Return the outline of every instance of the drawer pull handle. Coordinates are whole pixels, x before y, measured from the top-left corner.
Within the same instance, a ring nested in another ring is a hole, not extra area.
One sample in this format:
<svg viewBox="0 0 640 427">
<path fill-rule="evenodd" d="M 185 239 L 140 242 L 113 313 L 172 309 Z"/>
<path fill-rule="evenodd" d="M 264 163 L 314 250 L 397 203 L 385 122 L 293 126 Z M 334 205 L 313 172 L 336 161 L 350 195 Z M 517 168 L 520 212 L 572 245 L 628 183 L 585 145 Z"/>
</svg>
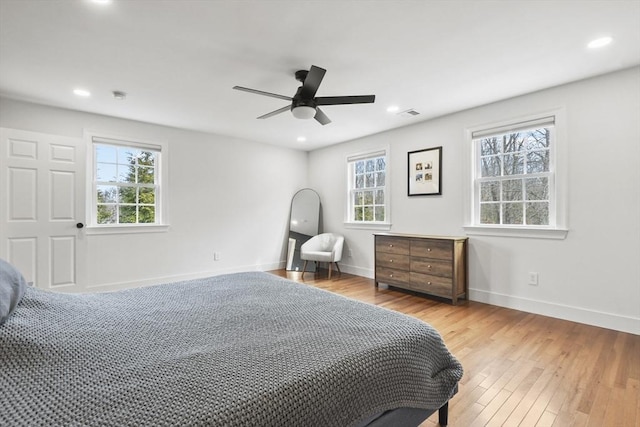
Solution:
<svg viewBox="0 0 640 427">
<path fill-rule="evenodd" d="M 427 251 L 430 252 L 431 252 L 431 248 L 427 248 Z"/>
<path fill-rule="evenodd" d="M 389 244 L 389 247 L 393 247 L 393 244 Z"/>
<path fill-rule="evenodd" d="M 389 277 L 392 278 L 393 276 L 393 274 L 390 274 Z"/>
<path fill-rule="evenodd" d="M 433 267 L 430 265 L 428 265 L 427 268 L 430 269 Z"/>
<path fill-rule="evenodd" d="M 429 281 L 428 280 L 427 285 L 431 285 L 433 283 Z"/>
<path fill-rule="evenodd" d="M 393 258 L 392 260 L 391 258 L 389 262 L 392 263 L 393 262 Z"/>
</svg>

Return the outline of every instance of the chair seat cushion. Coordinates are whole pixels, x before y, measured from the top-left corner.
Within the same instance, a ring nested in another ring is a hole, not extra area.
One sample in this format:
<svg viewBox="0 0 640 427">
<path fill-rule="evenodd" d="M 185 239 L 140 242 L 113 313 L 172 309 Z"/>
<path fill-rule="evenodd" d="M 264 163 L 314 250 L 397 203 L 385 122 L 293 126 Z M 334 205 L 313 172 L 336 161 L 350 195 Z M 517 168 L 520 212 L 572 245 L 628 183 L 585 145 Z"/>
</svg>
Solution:
<svg viewBox="0 0 640 427">
<path fill-rule="evenodd" d="M 301 253 L 301 259 L 306 260 L 310 260 L 322 262 L 332 262 L 332 252 L 312 251 L 305 251 Z"/>
</svg>

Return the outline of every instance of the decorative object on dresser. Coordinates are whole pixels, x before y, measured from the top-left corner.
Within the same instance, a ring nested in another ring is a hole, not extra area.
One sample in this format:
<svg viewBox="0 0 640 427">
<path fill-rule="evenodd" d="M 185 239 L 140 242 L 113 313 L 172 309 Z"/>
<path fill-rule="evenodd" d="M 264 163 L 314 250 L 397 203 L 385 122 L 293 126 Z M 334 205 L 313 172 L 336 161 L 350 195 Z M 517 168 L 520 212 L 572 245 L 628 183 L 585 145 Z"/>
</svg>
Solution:
<svg viewBox="0 0 640 427">
<path fill-rule="evenodd" d="M 451 300 L 455 306 L 460 298 L 467 298 L 468 286 L 467 264 L 468 260 L 467 237 L 445 236 L 427 236 L 406 234 L 374 233 L 375 243 L 375 284 L 384 283 L 389 285 Z"/>
<path fill-rule="evenodd" d="M 414 151 L 408 153 L 408 196 L 437 195 L 442 195 L 442 146 L 433 148 Z"/>
</svg>

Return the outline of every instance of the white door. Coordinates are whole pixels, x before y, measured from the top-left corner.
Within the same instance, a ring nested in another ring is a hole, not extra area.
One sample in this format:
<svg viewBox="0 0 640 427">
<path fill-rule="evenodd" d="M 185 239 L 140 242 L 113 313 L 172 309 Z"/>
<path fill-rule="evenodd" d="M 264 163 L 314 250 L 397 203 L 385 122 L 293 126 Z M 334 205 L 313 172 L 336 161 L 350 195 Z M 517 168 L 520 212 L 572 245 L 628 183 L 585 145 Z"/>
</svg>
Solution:
<svg viewBox="0 0 640 427">
<path fill-rule="evenodd" d="M 86 242 L 83 227 L 84 218 L 85 146 L 82 139 L 37 133 L 13 129 L 0 128 L 0 257 L 15 265 L 23 274 L 27 281 L 40 288 L 70 291 L 78 290 L 84 286 L 84 262 Z"/>
</svg>

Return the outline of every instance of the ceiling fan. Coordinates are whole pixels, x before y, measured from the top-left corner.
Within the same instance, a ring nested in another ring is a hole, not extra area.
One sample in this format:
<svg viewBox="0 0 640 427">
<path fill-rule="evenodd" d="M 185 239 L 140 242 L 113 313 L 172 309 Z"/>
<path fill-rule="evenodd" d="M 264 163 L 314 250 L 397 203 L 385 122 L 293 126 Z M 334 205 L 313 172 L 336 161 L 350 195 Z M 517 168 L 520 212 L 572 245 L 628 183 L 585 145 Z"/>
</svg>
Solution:
<svg viewBox="0 0 640 427">
<path fill-rule="evenodd" d="M 301 119 L 306 119 L 315 118 L 320 124 L 325 125 L 332 122 L 318 106 L 351 104 L 372 103 L 375 101 L 375 95 L 314 97 L 326 72 L 325 69 L 312 65 L 310 70 L 300 70 L 295 73 L 295 78 L 302 83 L 293 97 L 286 96 L 239 86 L 234 86 L 233 89 L 281 99 L 291 101 L 291 104 L 271 112 L 258 117 L 258 119 L 265 119 L 289 110 L 291 110 L 294 117 Z"/>
</svg>

